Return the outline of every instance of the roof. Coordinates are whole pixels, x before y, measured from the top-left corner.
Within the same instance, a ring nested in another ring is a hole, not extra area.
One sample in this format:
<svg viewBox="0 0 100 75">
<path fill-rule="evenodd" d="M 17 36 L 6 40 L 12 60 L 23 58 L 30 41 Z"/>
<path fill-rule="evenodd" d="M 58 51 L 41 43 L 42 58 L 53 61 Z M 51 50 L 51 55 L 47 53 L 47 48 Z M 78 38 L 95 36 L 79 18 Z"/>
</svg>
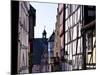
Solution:
<svg viewBox="0 0 100 75">
<path fill-rule="evenodd" d="M 30 5 L 29 15 L 32 16 L 33 20 L 36 19 L 36 9 Z"/>
<path fill-rule="evenodd" d="M 37 38 L 33 40 L 33 58 L 32 58 L 33 60 L 33 64 L 40 64 L 41 62 L 41 57 L 45 49 L 47 50 L 48 46 L 48 44 L 47 39 L 43 38 Z"/>
<path fill-rule="evenodd" d="M 30 11 L 33 15 L 34 14 L 36 13 L 36 9 L 31 5 L 30 6 Z"/>
<path fill-rule="evenodd" d="M 47 34 L 45 28 L 42 34 Z"/>
<path fill-rule="evenodd" d="M 53 30 L 53 32 L 49 39 L 47 40 L 50 42 L 54 41 L 55 37 L 55 32 Z"/>
</svg>

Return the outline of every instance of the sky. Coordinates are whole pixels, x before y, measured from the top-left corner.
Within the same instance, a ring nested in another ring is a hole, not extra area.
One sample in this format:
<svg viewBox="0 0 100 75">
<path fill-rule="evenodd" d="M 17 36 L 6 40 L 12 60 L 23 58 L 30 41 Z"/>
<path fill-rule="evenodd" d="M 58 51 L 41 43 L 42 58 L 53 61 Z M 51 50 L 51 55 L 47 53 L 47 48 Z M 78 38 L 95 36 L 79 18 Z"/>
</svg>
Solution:
<svg viewBox="0 0 100 75">
<path fill-rule="evenodd" d="M 36 10 L 36 20 L 35 33 L 35 38 L 41 38 L 42 37 L 42 33 L 44 29 L 44 27 L 47 33 L 47 38 L 49 38 L 53 31 L 54 29 L 55 31 L 56 18 L 57 12 L 57 8 L 58 4 L 50 3 L 46 3 L 34 2 L 30 2 L 30 3 Z"/>
</svg>

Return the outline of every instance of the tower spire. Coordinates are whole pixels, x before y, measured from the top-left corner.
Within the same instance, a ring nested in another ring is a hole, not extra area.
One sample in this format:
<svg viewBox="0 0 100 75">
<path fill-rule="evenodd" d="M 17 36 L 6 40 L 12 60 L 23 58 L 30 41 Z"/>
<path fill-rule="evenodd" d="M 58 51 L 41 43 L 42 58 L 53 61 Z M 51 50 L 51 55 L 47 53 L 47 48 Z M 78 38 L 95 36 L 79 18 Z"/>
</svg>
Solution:
<svg viewBox="0 0 100 75">
<path fill-rule="evenodd" d="M 44 29 L 42 34 L 42 38 L 46 38 L 46 33 L 47 35 L 45 28 L 47 26 L 44 26 Z"/>
</svg>

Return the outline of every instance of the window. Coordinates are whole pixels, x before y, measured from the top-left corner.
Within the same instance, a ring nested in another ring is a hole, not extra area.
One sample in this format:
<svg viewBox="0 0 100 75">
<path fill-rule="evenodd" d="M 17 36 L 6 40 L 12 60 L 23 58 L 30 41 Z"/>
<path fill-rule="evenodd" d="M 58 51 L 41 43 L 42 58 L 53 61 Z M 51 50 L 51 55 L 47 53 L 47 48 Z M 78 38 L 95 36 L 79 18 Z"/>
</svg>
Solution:
<svg viewBox="0 0 100 75">
<path fill-rule="evenodd" d="M 77 15 L 76 11 L 74 14 L 75 24 L 77 23 L 77 18 L 76 20 Z"/>
<path fill-rule="evenodd" d="M 68 12 L 68 8 L 64 9 L 67 11 L 65 11 L 66 13 L 66 17 L 67 19 L 69 15 Z"/>
<path fill-rule="evenodd" d="M 77 67 L 76 59 L 74 55 L 73 57 L 73 69 L 76 69 Z"/>
<path fill-rule="evenodd" d="M 80 39 L 78 39 L 77 51 L 77 53 L 81 53 L 81 47 L 80 42 L 81 44 Z"/>
<path fill-rule="evenodd" d="M 83 24 L 79 23 L 79 35 L 77 36 L 81 36 L 81 29 L 82 25 Z"/>
<path fill-rule="evenodd" d="M 72 19 L 72 16 L 70 16 L 70 26 L 72 26 L 72 21 L 73 23 Z"/>
<path fill-rule="evenodd" d="M 68 45 L 68 55 L 69 53 L 68 59 L 71 60 L 72 60 L 72 45 L 71 47 L 72 43 Z"/>
<path fill-rule="evenodd" d="M 76 17 L 75 25 L 76 23 L 77 25 L 78 19 L 78 11 L 74 12 L 77 14 L 75 15 Z"/>
<path fill-rule="evenodd" d="M 68 45 L 65 45 L 65 53 L 66 51 L 65 55 L 68 55 Z"/>
<path fill-rule="evenodd" d="M 73 69 L 82 69 L 82 55 L 75 55 L 77 56 L 73 56 Z"/>
<path fill-rule="evenodd" d="M 78 65 L 79 63 L 79 69 L 82 69 L 83 59 L 81 54 L 79 57 Z"/>
<path fill-rule="evenodd" d="M 86 40 L 87 52 L 91 52 L 92 50 L 92 45 L 93 47 L 92 40 L 93 36 L 92 38 L 92 32 L 90 30 L 86 35 Z"/>
<path fill-rule="evenodd" d="M 80 17 L 80 7 L 77 12 L 78 14 L 77 13 L 78 17 L 77 20 L 79 23 Z"/>
<path fill-rule="evenodd" d="M 73 43 L 73 55 L 77 54 L 76 53 L 76 39 Z"/>
<path fill-rule="evenodd" d="M 68 29 L 67 34 L 67 42 L 70 42 L 70 31 Z"/>
<path fill-rule="evenodd" d="M 72 5 L 70 3 L 70 15 L 72 12 Z"/>
<path fill-rule="evenodd" d="M 86 63 L 90 63 L 93 64 L 94 63 L 95 64 L 96 63 L 96 48 L 94 47 L 94 43 L 96 40 L 95 40 L 95 37 L 92 36 L 93 35 L 93 31 L 91 30 L 87 32 L 87 34 L 86 34 Z M 90 68 L 90 67 L 92 68 L 95 67 L 95 65 L 94 66 L 93 65 L 87 65 L 88 68 Z M 92 49 L 94 49 L 92 50 Z M 94 40 L 95 40 L 95 41 Z M 93 48 L 92 48 L 93 47 Z M 92 55 L 93 54 L 93 55 Z"/>
<path fill-rule="evenodd" d="M 68 20 L 66 20 L 65 25 L 65 31 L 69 30 L 68 29 Z"/>
<path fill-rule="evenodd" d="M 89 50 L 93 49 L 91 48 L 92 46 L 92 38 L 90 37 L 88 37 L 88 50 Z"/>
<path fill-rule="evenodd" d="M 68 5 L 68 15 L 70 15 L 70 5 Z"/>
<path fill-rule="evenodd" d="M 73 25 L 75 25 L 75 12 L 72 16 L 73 21 Z"/>
<path fill-rule="evenodd" d="M 76 8 L 75 9 L 75 5 L 72 5 L 72 9 L 73 7 L 72 11 L 74 12 Z"/>
<path fill-rule="evenodd" d="M 76 25 L 73 29 L 73 40 L 76 39 L 77 35 L 77 27 Z"/>
</svg>

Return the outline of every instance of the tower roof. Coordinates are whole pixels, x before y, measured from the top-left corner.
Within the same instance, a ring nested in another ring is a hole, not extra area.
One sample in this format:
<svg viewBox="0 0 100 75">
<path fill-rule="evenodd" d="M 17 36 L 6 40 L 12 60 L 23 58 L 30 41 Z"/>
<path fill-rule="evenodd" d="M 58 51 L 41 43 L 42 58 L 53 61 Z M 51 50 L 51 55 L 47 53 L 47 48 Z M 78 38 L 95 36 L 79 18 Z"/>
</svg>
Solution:
<svg viewBox="0 0 100 75">
<path fill-rule="evenodd" d="M 47 34 L 46 30 L 44 28 L 43 34 Z"/>
</svg>

